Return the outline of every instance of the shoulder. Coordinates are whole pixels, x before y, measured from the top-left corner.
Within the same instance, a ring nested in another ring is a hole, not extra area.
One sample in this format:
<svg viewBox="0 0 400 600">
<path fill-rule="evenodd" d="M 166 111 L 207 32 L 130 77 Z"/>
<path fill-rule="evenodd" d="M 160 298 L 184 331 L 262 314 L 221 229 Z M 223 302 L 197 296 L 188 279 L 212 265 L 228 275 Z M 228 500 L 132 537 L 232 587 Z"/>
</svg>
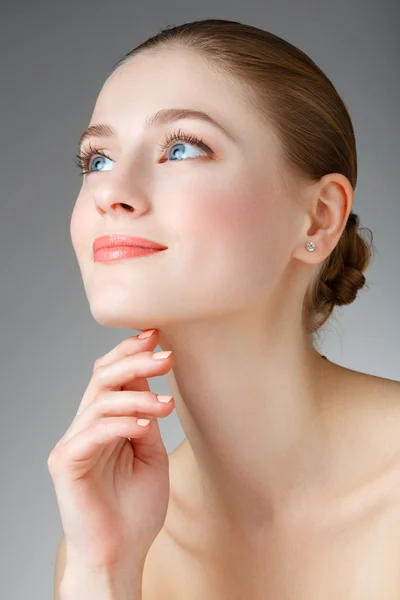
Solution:
<svg viewBox="0 0 400 600">
<path fill-rule="evenodd" d="M 378 435 L 382 440 L 383 445 L 388 448 L 389 454 L 392 458 L 388 472 L 391 477 L 392 487 L 390 488 L 393 493 L 392 499 L 394 500 L 400 516 L 400 382 L 392 380 L 381 379 L 376 383 L 379 394 L 377 398 L 378 402 L 376 429 L 382 428 Z"/>
<path fill-rule="evenodd" d="M 322 383 L 326 401 L 322 406 L 324 412 L 327 435 L 331 441 L 334 455 L 337 459 L 334 464 L 345 489 L 358 490 L 361 494 L 365 489 L 365 497 L 379 497 L 384 504 L 400 492 L 400 382 L 346 368 L 331 362 L 323 372 Z"/>
<path fill-rule="evenodd" d="M 369 374 L 345 369 L 345 375 L 342 381 L 345 392 L 344 396 L 353 419 L 354 432 L 365 436 L 364 440 L 369 442 L 365 447 L 367 452 L 369 448 L 373 450 L 387 452 L 387 458 L 400 456 L 400 382 Z"/>
<path fill-rule="evenodd" d="M 354 409 L 355 414 L 364 412 L 365 415 L 379 413 L 384 417 L 392 411 L 395 413 L 400 410 L 400 381 L 389 379 L 375 375 L 358 371 L 338 365 L 329 361 L 330 368 L 325 373 L 324 386 L 332 391 L 332 395 L 328 393 L 329 401 L 340 402 L 341 400 L 348 405 L 349 409 Z"/>
<path fill-rule="evenodd" d="M 381 481 L 386 501 L 400 512 L 400 382 L 368 374 L 355 372 L 353 393 L 349 398 L 349 402 L 354 402 L 354 430 L 358 436 L 354 438 L 360 441 L 362 450 L 369 461 L 373 473 L 378 475 L 377 480 Z M 360 402 L 360 409 L 356 407 Z"/>
</svg>

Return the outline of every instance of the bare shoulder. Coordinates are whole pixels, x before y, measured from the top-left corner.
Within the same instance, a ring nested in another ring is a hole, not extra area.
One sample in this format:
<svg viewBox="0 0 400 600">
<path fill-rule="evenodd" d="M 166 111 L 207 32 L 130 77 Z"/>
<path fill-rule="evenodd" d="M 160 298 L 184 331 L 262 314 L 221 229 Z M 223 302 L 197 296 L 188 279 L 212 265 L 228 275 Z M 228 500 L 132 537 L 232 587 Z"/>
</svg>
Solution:
<svg viewBox="0 0 400 600">
<path fill-rule="evenodd" d="M 345 368 L 332 364 L 332 370 L 329 376 L 333 391 L 331 406 L 337 406 L 333 413 L 342 439 L 349 443 L 343 446 L 346 450 L 345 461 L 350 456 L 355 468 L 355 472 L 373 481 L 375 477 L 388 485 L 391 481 L 392 491 L 396 497 L 400 499 L 400 381 L 385 378 Z"/>
<path fill-rule="evenodd" d="M 389 454 L 400 450 L 400 381 L 385 378 L 349 369 L 340 368 L 342 376 L 339 385 L 348 408 L 354 419 L 351 426 L 356 427 L 359 422 L 359 426 L 354 433 L 365 433 L 370 440 L 371 449 L 375 443 L 384 450 L 389 450 Z"/>
<path fill-rule="evenodd" d="M 333 404 L 343 401 L 354 414 L 358 416 L 363 413 L 367 416 L 371 413 L 375 415 L 377 410 L 382 418 L 392 416 L 398 412 L 400 415 L 400 381 L 390 379 L 350 369 L 331 362 L 329 361 L 329 369 L 325 372 L 324 387 L 330 389 L 332 393 L 329 397 L 329 401 Z"/>
<path fill-rule="evenodd" d="M 344 369 L 347 373 L 343 380 L 345 386 L 347 385 L 348 396 L 350 404 L 354 402 L 354 410 L 360 414 L 364 411 L 365 417 L 371 416 L 376 418 L 376 430 L 381 426 L 392 427 L 392 432 L 394 435 L 394 440 L 398 440 L 400 449 L 400 423 L 398 419 L 400 416 L 400 381 L 385 378 L 348 369 Z M 362 407 L 362 410 L 358 411 L 358 407 Z"/>
<path fill-rule="evenodd" d="M 392 499 L 394 500 L 400 516 L 400 382 L 395 380 L 390 380 L 382 378 L 373 378 L 370 385 L 375 385 L 375 390 L 371 390 L 375 397 L 376 425 L 376 436 L 382 443 L 382 447 L 387 449 L 389 457 L 389 465 L 388 474 L 393 485 L 391 489 L 393 493 Z"/>
</svg>

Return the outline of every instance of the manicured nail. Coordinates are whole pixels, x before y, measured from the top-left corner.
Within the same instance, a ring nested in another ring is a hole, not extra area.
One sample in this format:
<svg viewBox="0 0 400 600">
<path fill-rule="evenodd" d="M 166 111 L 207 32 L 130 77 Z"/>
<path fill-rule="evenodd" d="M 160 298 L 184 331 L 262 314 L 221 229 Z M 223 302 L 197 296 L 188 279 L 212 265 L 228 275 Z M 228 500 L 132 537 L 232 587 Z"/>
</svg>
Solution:
<svg viewBox="0 0 400 600">
<path fill-rule="evenodd" d="M 159 352 L 153 353 L 152 358 L 156 360 L 162 359 L 161 360 L 168 358 L 172 353 L 172 351 L 163 351 Z"/>
<path fill-rule="evenodd" d="M 150 422 L 150 420 L 146 419 L 139 419 L 141 418 L 137 419 L 137 424 L 142 427 L 146 427 Z"/>
<path fill-rule="evenodd" d="M 157 399 L 162 403 L 167 403 L 171 402 L 172 398 L 172 396 L 168 395 L 157 395 Z"/>
<path fill-rule="evenodd" d="M 140 339 L 144 339 L 149 337 L 157 330 L 153 329 L 149 329 L 151 330 L 147 330 L 137 336 L 139 340 Z"/>
</svg>

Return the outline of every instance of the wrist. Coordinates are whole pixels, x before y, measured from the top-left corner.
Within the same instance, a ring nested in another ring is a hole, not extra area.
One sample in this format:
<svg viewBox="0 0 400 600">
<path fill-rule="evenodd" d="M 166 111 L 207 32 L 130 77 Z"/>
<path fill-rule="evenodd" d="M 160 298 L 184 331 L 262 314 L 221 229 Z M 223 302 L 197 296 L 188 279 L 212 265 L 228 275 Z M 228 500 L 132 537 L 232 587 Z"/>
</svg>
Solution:
<svg viewBox="0 0 400 600">
<path fill-rule="evenodd" d="M 128 568 L 107 568 L 85 569 L 84 567 L 74 568 L 67 566 L 60 584 L 60 600 L 142 600 L 142 591 L 143 563 Z"/>
</svg>

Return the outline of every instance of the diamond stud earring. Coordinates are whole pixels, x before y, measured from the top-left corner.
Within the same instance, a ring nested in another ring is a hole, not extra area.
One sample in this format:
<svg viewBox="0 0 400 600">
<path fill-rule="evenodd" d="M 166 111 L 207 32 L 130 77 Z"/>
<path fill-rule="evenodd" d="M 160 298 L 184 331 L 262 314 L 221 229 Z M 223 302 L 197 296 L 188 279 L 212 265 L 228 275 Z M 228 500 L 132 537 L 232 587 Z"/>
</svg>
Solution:
<svg viewBox="0 0 400 600">
<path fill-rule="evenodd" d="M 312 242 L 308 242 L 306 247 L 309 251 L 313 251 L 315 248 L 315 244 Z"/>
</svg>

